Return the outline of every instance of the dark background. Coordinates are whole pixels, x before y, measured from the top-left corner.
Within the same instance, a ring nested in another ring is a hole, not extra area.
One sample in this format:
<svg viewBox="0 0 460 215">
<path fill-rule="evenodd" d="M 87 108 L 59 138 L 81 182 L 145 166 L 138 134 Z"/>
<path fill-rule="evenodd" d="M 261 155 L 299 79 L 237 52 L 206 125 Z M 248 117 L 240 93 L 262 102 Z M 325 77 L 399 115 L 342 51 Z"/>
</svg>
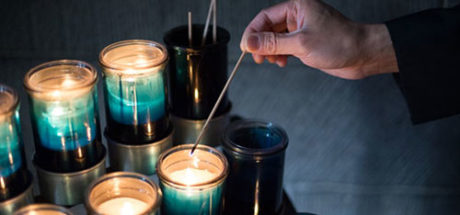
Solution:
<svg viewBox="0 0 460 215">
<path fill-rule="evenodd" d="M 358 81 L 349 81 L 331 77 L 301 64 L 296 60 L 291 60 L 285 69 L 268 64 L 256 65 L 247 57 L 234 81 L 229 93 L 234 106 L 233 112 L 246 117 L 276 122 L 286 129 L 290 139 L 286 160 L 284 183 L 287 191 L 299 211 L 323 214 L 460 214 L 460 116 L 453 117 L 415 126 L 411 124 L 406 104 L 391 75 L 382 75 Z M 45 61 L 66 58 L 85 60 L 98 67 L 97 58 L 99 52 L 104 46 L 120 40 L 138 38 L 162 42 L 163 33 L 173 27 L 186 23 L 186 12 L 191 9 L 195 23 L 204 23 L 209 1 L 205 0 L 38 0 L 24 1 L 2 0 L 0 4 L 0 83 L 7 84 L 18 90 L 22 104 L 21 115 L 24 139 L 30 167 L 30 159 L 34 150 L 26 95 L 22 85 L 23 75 L 32 67 Z M 451 6 L 460 2 L 452 0 L 328 0 L 328 2 L 346 15 L 359 22 L 380 22 L 403 15 L 429 8 Z M 276 3 L 278 1 L 248 0 L 218 0 L 218 23 L 230 31 L 232 39 L 229 45 L 229 72 L 240 53 L 238 44 L 240 36 L 248 22 L 263 8 Z M 105 125 L 104 109 L 101 108 L 101 123 Z M 104 105 L 100 95 L 100 106 Z"/>
</svg>

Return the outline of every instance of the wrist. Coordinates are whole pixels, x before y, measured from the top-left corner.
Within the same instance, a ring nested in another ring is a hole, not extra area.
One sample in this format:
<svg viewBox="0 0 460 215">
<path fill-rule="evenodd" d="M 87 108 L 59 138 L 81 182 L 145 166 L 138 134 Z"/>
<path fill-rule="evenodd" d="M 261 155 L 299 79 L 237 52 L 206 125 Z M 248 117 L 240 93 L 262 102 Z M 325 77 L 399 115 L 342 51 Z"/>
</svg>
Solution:
<svg viewBox="0 0 460 215">
<path fill-rule="evenodd" d="M 365 76 L 370 76 L 379 74 L 392 73 L 398 72 L 398 68 L 397 61 L 395 53 L 389 32 L 385 24 L 361 24 L 360 26 L 363 38 L 362 39 L 361 48 L 360 48 L 362 56 L 360 57 L 363 59 L 362 64 L 360 70 Z"/>
</svg>

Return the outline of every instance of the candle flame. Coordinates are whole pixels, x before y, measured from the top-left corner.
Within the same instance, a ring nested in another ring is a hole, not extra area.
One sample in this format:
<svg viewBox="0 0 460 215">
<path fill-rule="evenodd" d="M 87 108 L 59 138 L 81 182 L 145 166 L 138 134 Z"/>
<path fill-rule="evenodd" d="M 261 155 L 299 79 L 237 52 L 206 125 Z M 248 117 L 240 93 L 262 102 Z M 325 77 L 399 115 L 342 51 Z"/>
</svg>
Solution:
<svg viewBox="0 0 460 215">
<path fill-rule="evenodd" d="M 195 103 L 198 103 L 199 101 L 199 93 L 198 88 L 195 88 L 194 91 L 194 97 Z"/>
</svg>

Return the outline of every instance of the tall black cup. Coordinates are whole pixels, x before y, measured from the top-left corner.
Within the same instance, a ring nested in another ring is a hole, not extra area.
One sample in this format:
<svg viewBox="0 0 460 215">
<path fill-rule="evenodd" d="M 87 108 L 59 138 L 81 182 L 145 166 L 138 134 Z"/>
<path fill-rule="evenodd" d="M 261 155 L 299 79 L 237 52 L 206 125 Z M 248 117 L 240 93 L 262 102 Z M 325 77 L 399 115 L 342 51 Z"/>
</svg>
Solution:
<svg viewBox="0 0 460 215">
<path fill-rule="evenodd" d="M 224 205 L 223 214 L 277 214 L 280 212 L 282 203 L 282 190 L 285 150 L 288 144 L 288 138 L 284 130 L 280 127 L 267 122 L 255 121 L 241 120 L 233 123 L 228 127 L 223 137 L 223 143 L 224 153 L 228 159 L 230 170 L 226 183 L 227 183 L 226 192 L 224 196 Z"/>
<path fill-rule="evenodd" d="M 227 79 L 227 44 L 230 39 L 230 35 L 228 31 L 219 27 L 217 29 L 217 41 L 213 44 L 211 31 L 209 31 L 205 45 L 201 46 L 204 25 L 193 25 L 192 36 L 193 40 L 192 45 L 189 44 L 188 35 L 188 27 L 184 25 L 174 28 L 166 33 L 164 37 L 170 58 L 169 69 L 170 92 L 169 93 L 171 106 L 173 114 L 179 117 L 196 120 L 206 119 L 211 111 Z M 225 95 L 216 113 L 216 117 L 225 112 L 230 108 L 230 103 Z"/>
</svg>

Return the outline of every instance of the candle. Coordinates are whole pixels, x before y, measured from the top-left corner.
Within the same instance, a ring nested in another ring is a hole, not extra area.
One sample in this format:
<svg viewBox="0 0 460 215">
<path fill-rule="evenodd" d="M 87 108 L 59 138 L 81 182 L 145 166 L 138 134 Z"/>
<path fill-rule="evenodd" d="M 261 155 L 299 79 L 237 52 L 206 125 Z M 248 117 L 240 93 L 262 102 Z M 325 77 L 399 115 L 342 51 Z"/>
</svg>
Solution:
<svg viewBox="0 0 460 215">
<path fill-rule="evenodd" d="M 25 87 L 29 95 L 31 108 L 32 122 L 37 152 L 35 162 L 43 168 L 53 171 L 63 172 L 76 171 L 84 169 L 94 165 L 99 161 L 103 155 L 99 132 L 99 124 L 97 102 L 97 92 L 95 86 L 97 79 L 97 72 L 92 66 L 82 61 L 63 60 L 44 63 L 32 69 L 26 74 L 24 81 Z"/>
<path fill-rule="evenodd" d="M 67 209 L 66 208 L 55 205 L 47 204 L 32 204 L 22 208 L 14 213 L 14 215 L 72 215 L 72 213 Z"/>
<path fill-rule="evenodd" d="M 167 58 L 167 53 L 165 48 L 156 42 L 144 40 L 127 40 L 115 43 L 108 46 L 101 51 L 100 58 L 100 62 L 104 69 L 104 86 L 107 120 L 107 130 L 108 134 L 112 139 L 126 143 L 133 144 L 139 144 L 146 143 L 158 140 L 164 137 L 168 128 L 168 122 L 166 116 L 165 81 L 164 74 Z"/>
<path fill-rule="evenodd" d="M 12 89 L 4 85 L 0 85 L 0 201 L 6 200 L 24 191 L 27 187 L 27 174 L 22 142 L 20 136 L 19 111 L 19 101 L 16 92 Z"/>
<path fill-rule="evenodd" d="M 89 187 L 86 198 L 85 205 L 89 214 L 131 215 L 136 215 L 157 214 L 159 206 L 161 202 L 162 195 L 160 190 L 157 185 L 146 176 L 140 174 L 129 172 L 115 172 L 106 175 L 100 178 Z"/>
<path fill-rule="evenodd" d="M 12 89 L 3 85 L 0 85 L 0 177 L 6 177 L 10 175 L 21 167 L 22 163 L 21 148 L 22 146 L 19 139 L 18 134 L 19 130 L 18 127 L 19 123 L 18 114 L 18 99 L 16 95 Z"/>
<path fill-rule="evenodd" d="M 160 186 L 163 192 L 163 198 L 162 213 L 169 214 L 219 214 L 221 205 L 223 188 L 225 179 L 228 173 L 228 166 L 227 161 L 223 154 L 211 147 L 199 144 L 193 155 L 189 155 L 193 144 L 186 144 L 172 148 L 161 155 L 157 166 L 157 170 L 160 181 Z"/>
<path fill-rule="evenodd" d="M 134 198 L 122 197 L 118 198 L 115 198 L 107 201 L 103 203 L 98 207 L 97 211 L 102 211 L 107 214 L 116 215 L 135 215 L 140 214 L 148 208 L 148 206 L 145 202 L 138 200 Z"/>
<path fill-rule="evenodd" d="M 288 144 L 288 138 L 285 131 L 279 126 L 268 123 L 256 121 L 241 120 L 233 123 L 229 126 L 223 136 L 223 149 L 231 167 L 227 182 L 227 188 L 230 192 L 225 192 L 225 207 L 222 214 L 277 214 L 280 212 L 282 200 L 282 191 L 285 150 Z"/>
</svg>

